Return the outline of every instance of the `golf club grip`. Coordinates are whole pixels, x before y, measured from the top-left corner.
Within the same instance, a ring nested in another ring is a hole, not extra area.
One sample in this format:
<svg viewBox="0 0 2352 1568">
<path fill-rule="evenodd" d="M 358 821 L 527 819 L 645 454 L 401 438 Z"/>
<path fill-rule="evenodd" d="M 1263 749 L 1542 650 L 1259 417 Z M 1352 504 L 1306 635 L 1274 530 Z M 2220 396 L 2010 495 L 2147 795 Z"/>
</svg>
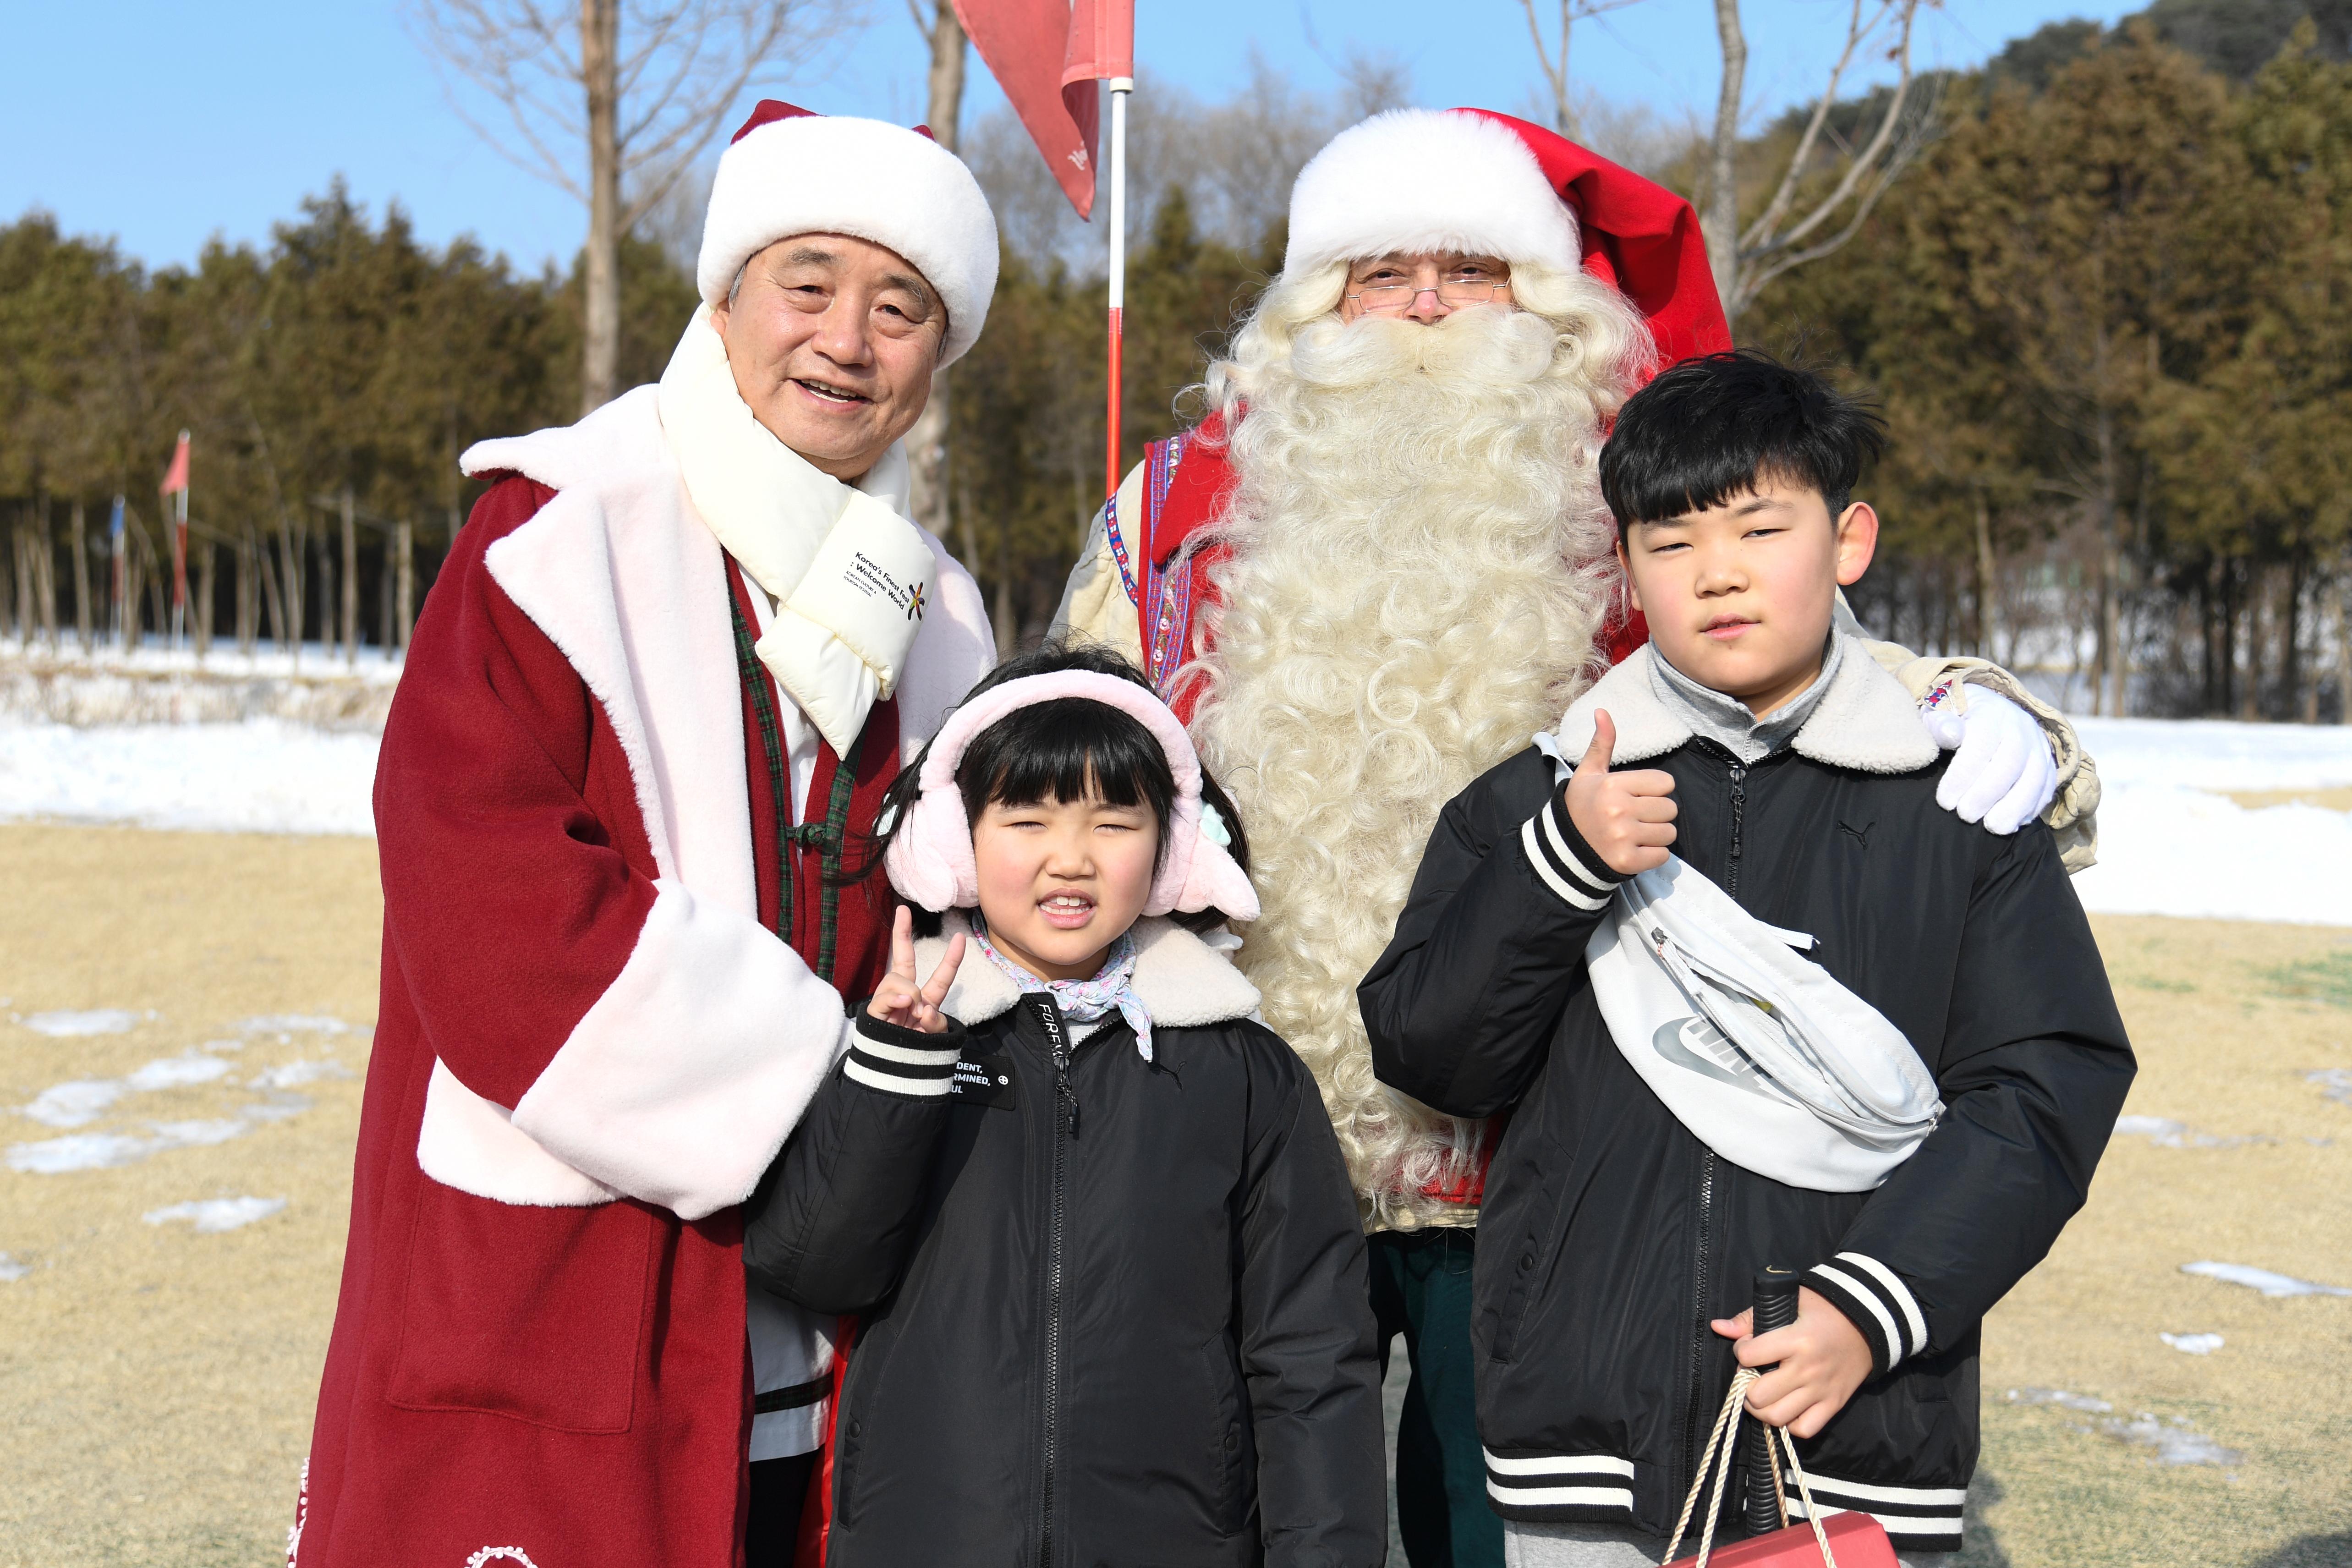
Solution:
<svg viewBox="0 0 2352 1568">
<path fill-rule="evenodd" d="M 1745 1521 L 1749 1534 L 1762 1534 L 1781 1527 L 1772 1479 L 1773 1443 L 1763 1423 L 1750 1419 L 1746 1425 L 1746 1484 L 1744 1489 Z M 1799 1314 L 1799 1274 L 1795 1271 L 1769 1267 L 1756 1274 L 1752 1297 L 1752 1332 L 1760 1335 L 1793 1325 Z M 1770 1372 L 1771 1366 L 1762 1366 L 1759 1372 Z"/>
</svg>

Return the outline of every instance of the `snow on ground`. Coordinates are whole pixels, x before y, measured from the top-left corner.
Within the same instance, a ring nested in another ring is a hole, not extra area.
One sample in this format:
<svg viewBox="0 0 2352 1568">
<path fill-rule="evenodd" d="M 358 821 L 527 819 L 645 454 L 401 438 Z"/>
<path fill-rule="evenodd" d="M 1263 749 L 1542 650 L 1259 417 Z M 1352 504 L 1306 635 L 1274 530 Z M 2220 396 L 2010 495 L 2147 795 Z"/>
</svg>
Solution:
<svg viewBox="0 0 2352 1568">
<path fill-rule="evenodd" d="M 12 1144 L 5 1150 L 7 1168 L 23 1173 L 60 1174 L 126 1165 L 167 1151 L 224 1143 L 262 1125 L 301 1114 L 315 1101 L 289 1090 L 299 1085 L 352 1078 L 352 1071 L 333 1061 L 297 1058 L 257 1071 L 243 1086 L 266 1091 L 267 1099 L 245 1104 L 232 1117 L 146 1121 L 144 1134 L 126 1130 L 72 1131 L 64 1136 Z M 76 1079 L 52 1085 L 14 1110 L 26 1119 L 57 1130 L 85 1128 L 108 1117 L 127 1096 L 155 1094 L 217 1082 L 234 1070 L 220 1054 L 241 1052 L 247 1040 L 212 1040 L 175 1057 L 153 1059 L 119 1079 Z M 279 1044 L 290 1044 L 297 1033 L 326 1037 L 369 1033 L 332 1016 L 286 1015 L 249 1018 L 237 1026 L 247 1037 L 273 1036 Z M 320 1047 L 331 1054 L 335 1047 L 322 1039 Z"/>
<path fill-rule="evenodd" d="M 9 1169 L 25 1174 L 64 1174 L 127 1165 L 171 1150 L 219 1145 L 243 1135 L 260 1122 L 281 1120 L 309 1108 L 310 1102 L 293 1096 L 288 1102 L 247 1106 L 237 1117 L 149 1122 L 152 1137 L 115 1132 L 79 1133 L 9 1146 L 5 1156 Z"/>
<path fill-rule="evenodd" d="M 190 1221 L 196 1234 L 215 1234 L 236 1229 L 278 1214 L 287 1207 L 288 1200 L 243 1196 L 231 1198 L 190 1201 L 162 1207 L 142 1215 L 143 1221 L 152 1226 L 181 1220 Z"/>
<path fill-rule="evenodd" d="M 0 719 L 0 819 L 38 817 L 82 822 L 128 822 L 149 827 L 231 831 L 369 835 L 373 832 L 371 795 L 379 739 L 366 732 L 329 732 L 266 718 L 235 724 L 154 725 L 85 728 L 33 721 Z"/>
<path fill-rule="evenodd" d="M 263 637 L 250 656 L 239 652 L 232 639 L 216 639 L 210 652 L 199 662 L 192 645 L 173 648 L 165 636 L 149 632 L 137 648 L 127 650 L 107 641 L 84 657 L 73 634 L 68 631 L 52 656 L 44 639 L 0 638 L 0 658 L 26 662 L 46 662 L 100 673 L 152 676 L 205 674 L 228 679 L 340 678 L 374 685 L 396 685 L 404 665 L 397 655 L 374 646 L 359 646 L 352 663 L 346 665 L 340 643 L 305 642 L 298 657 Z"/>
<path fill-rule="evenodd" d="M 191 1052 L 182 1057 L 151 1061 L 121 1080 L 99 1079 L 76 1080 L 52 1085 L 19 1110 L 23 1115 L 54 1128 L 66 1129 L 87 1125 L 107 1112 L 126 1091 L 149 1092 L 210 1082 L 228 1074 L 231 1065 L 209 1055 Z M 267 1073 L 250 1081 L 257 1087 L 282 1087 Z M 295 1063 L 297 1069 L 310 1064 Z"/>
<path fill-rule="evenodd" d="M 2352 1297 L 2352 1289 L 2310 1282 L 2254 1267 L 2223 1262 L 2203 1261 L 2182 1265 L 2180 1272 L 2207 1277 L 2252 1289 L 2268 1298 L 2307 1296 Z"/>
<path fill-rule="evenodd" d="M 2139 1412 L 2133 1419 L 2109 1415 L 2115 1407 L 2110 1401 L 2062 1390 L 2031 1387 L 2008 1389 L 2005 1401 L 2015 1405 L 2051 1405 L 2098 1418 L 2094 1425 L 2076 1426 L 2075 1431 L 2098 1434 L 2118 1442 L 2156 1449 L 2155 1458 L 2162 1464 L 2229 1466 L 2238 1463 L 2242 1456 L 2195 1430 L 2184 1418 L 2162 1419 L 2149 1412 Z M 2175 1336 L 2163 1336 L 2168 1343 Z"/>
<path fill-rule="evenodd" d="M 85 1011 L 57 1011 L 39 1013 L 21 1020 L 24 1026 L 38 1033 L 55 1037 L 79 1037 L 129 1032 L 139 1021 L 139 1016 L 131 1011 L 121 1009 L 97 1009 Z"/>
<path fill-rule="evenodd" d="M 2099 863 L 2073 882 L 2085 908 L 2100 912 L 2159 914 L 2352 925 L 2352 814 L 2300 804 L 2247 808 L 2217 792 L 2312 790 L 2352 787 L 2352 727 L 2252 724 L 2219 721 L 2078 720 L 2074 721 L 2099 769 L 2104 794 L 2098 816 Z"/>
<path fill-rule="evenodd" d="M 2249 809 L 2220 792 L 2352 788 L 2352 728 L 2085 718 L 2075 722 L 2102 774 L 2099 864 L 2074 881 L 2086 909 L 2102 911 L 2352 925 L 2352 814 L 2301 803 Z M 328 731 L 268 718 L 233 723 L 84 728 L 0 716 L 0 819 L 45 818 L 213 830 L 367 835 L 373 831 L 371 795 L 378 740 L 366 732 Z M 50 1032 L 127 1026 L 94 1015 L 50 1015 Z"/>
<path fill-rule="evenodd" d="M 249 1087 L 281 1089 L 320 1081 L 352 1079 L 353 1073 L 336 1063 L 297 1060 L 265 1071 L 247 1081 Z"/>
</svg>

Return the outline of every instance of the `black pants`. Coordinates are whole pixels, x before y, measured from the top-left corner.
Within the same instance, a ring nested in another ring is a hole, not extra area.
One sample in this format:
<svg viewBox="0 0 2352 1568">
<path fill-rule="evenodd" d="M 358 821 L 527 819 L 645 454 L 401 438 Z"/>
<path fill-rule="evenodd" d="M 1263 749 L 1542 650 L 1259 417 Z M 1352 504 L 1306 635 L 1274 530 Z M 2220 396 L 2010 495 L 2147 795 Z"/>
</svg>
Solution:
<svg viewBox="0 0 2352 1568">
<path fill-rule="evenodd" d="M 750 1466 L 750 1504 L 746 1532 L 746 1568 L 791 1568 L 813 1467 L 819 1455 L 814 1452 L 778 1459 L 752 1462 Z"/>
<path fill-rule="evenodd" d="M 1473 1351 L 1470 1339 L 1472 1267 L 1475 1232 L 1467 1228 L 1433 1228 L 1412 1233 L 1382 1232 L 1370 1237 L 1371 1302 L 1381 1342 L 1383 1374 L 1392 1337 L 1402 1333 L 1412 1372 L 1398 1433 L 1395 1484 L 1399 1530 L 1411 1568 L 1503 1568 L 1503 1524 L 1487 1504 L 1484 1458 L 1476 1429 Z"/>
</svg>

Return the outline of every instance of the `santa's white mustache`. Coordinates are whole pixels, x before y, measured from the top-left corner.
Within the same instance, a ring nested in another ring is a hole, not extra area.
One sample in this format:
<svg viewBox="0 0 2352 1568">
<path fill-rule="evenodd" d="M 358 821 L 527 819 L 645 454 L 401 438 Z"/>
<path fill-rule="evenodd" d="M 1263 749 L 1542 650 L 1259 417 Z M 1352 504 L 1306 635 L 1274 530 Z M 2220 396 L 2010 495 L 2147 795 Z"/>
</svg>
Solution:
<svg viewBox="0 0 2352 1568">
<path fill-rule="evenodd" d="M 1349 323 L 1334 317 L 1310 323 L 1298 331 L 1291 342 L 1291 374 L 1302 384 L 1333 389 L 1373 386 L 1416 374 L 1486 387 L 1537 382 L 1551 370 L 1559 347 L 1558 328 L 1541 316 L 1496 305 L 1463 310 L 1431 324 L 1402 318 L 1365 317 Z"/>
</svg>

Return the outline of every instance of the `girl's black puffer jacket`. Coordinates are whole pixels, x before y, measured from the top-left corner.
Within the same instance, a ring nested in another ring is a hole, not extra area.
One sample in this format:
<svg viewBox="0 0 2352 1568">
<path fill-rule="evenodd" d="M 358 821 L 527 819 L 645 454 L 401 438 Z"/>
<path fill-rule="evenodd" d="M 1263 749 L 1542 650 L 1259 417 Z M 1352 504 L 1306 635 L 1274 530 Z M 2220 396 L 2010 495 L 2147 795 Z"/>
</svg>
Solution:
<svg viewBox="0 0 2352 1568">
<path fill-rule="evenodd" d="M 1154 1019 L 1151 1063 L 1115 1015 L 1073 1047 L 1059 1012 L 969 953 L 945 1006 L 969 1032 L 948 1037 L 893 1030 L 867 1019 L 745 1211 L 745 1263 L 753 1281 L 808 1309 L 861 1314 L 836 1418 L 829 1567 L 1144 1568 L 1270 1563 L 1311 1568 L 1377 1568 L 1386 1550 L 1383 1447 L 1364 1244 L 1345 1166 L 1311 1076 L 1278 1037 L 1249 1019 L 1256 994 L 1223 957 L 1166 921 L 1139 923 L 1135 987 Z M 929 973 L 941 944 L 919 943 L 919 972 Z"/>
</svg>

